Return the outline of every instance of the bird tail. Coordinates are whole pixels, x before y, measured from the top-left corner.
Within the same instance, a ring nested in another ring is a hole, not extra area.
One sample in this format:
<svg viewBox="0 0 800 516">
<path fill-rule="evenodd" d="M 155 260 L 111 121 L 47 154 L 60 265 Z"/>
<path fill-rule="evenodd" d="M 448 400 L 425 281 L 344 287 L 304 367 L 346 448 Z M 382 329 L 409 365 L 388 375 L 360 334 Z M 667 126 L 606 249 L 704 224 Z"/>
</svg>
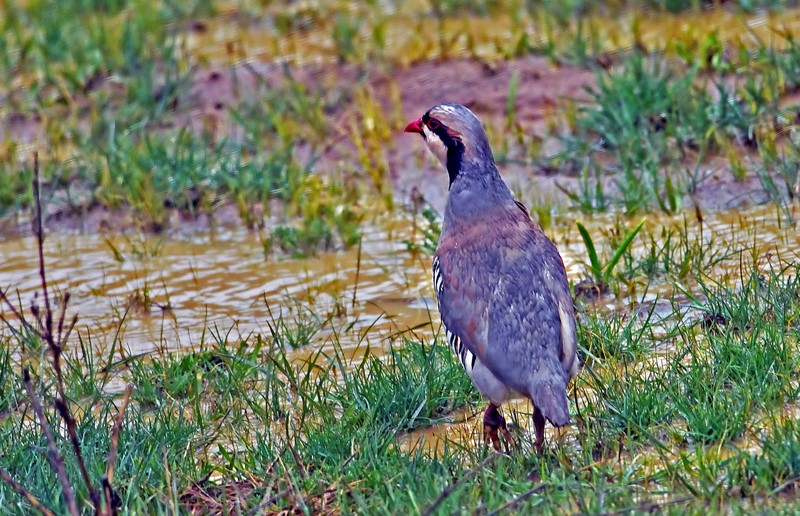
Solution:
<svg viewBox="0 0 800 516">
<path fill-rule="evenodd" d="M 569 422 L 569 416 L 568 403 L 566 393 L 566 381 L 562 378 L 553 377 L 546 379 L 538 379 L 533 381 L 531 386 L 530 393 L 534 406 L 540 410 L 543 416 L 555 426 L 566 426 Z"/>
</svg>

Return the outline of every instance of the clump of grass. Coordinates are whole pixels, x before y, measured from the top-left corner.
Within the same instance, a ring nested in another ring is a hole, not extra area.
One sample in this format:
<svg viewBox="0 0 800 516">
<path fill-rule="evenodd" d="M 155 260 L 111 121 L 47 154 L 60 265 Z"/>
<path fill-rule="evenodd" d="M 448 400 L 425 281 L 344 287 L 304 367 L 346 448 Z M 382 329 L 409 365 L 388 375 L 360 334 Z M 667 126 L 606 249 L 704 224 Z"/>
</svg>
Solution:
<svg viewBox="0 0 800 516">
<path fill-rule="evenodd" d="M 777 141 L 777 135 L 773 132 L 767 132 L 759 139 L 760 144 L 758 149 L 761 162 L 756 167 L 757 174 L 763 188 L 779 208 L 779 211 L 789 224 L 795 225 L 797 221 L 797 211 L 800 200 L 800 139 L 795 128 L 789 130 L 789 137 L 780 145 Z"/>
<path fill-rule="evenodd" d="M 581 437 L 599 449 L 615 449 L 615 440 L 637 440 L 641 442 L 649 443 L 653 432 L 659 427 L 671 422 L 676 410 L 673 404 L 668 402 L 668 396 L 664 394 L 667 385 L 665 379 L 651 365 L 643 364 L 623 365 L 617 373 L 610 375 L 606 374 L 598 375 L 593 368 L 589 369 L 587 383 L 594 393 L 594 397 L 587 399 L 587 405 L 579 418 L 579 424 L 586 425 L 585 435 Z"/>
<path fill-rule="evenodd" d="M 416 428 L 429 426 L 445 417 L 455 409 L 475 401 L 476 397 L 467 376 L 453 367 L 451 351 L 446 346 L 436 345 L 429 348 L 413 341 L 407 340 L 390 348 L 385 359 L 372 358 L 365 360 L 355 369 L 348 372 L 344 380 L 344 388 L 334 396 L 345 413 L 357 418 L 365 418 L 378 427 L 388 426 L 396 431 L 411 430 Z"/>
<path fill-rule="evenodd" d="M 305 347 L 312 343 L 315 337 L 330 320 L 325 320 L 315 313 L 298 305 L 290 320 L 282 314 L 273 314 L 271 308 L 267 307 L 270 312 L 270 319 L 267 323 L 273 344 L 285 350 L 292 350 Z"/>
<path fill-rule="evenodd" d="M 35 201 L 33 232 L 36 239 L 42 303 L 35 299 L 31 303 L 29 315 L 23 312 L 14 305 L 7 291 L 0 289 L 0 301 L 12 318 L 0 311 L 0 320 L 20 341 L 20 350 L 24 349 L 23 339 L 31 339 L 45 344 L 49 355 L 47 368 L 36 379 L 36 384 L 43 383 L 44 373 L 52 379 L 52 387 L 42 388 L 34 384 L 29 365 L 22 369 L 22 380 L 28 401 L 32 407 L 35 420 L 42 432 L 36 435 L 42 449 L 46 449 L 46 456 L 51 476 L 55 476 L 61 492 L 52 498 L 61 500 L 65 511 L 72 515 L 79 515 L 78 502 L 90 504 L 96 514 L 114 514 L 119 504 L 113 485 L 120 430 L 131 391 L 127 389 L 121 407 L 108 437 L 108 459 L 104 457 L 105 471 L 99 483 L 86 467 L 92 453 L 86 451 L 86 440 L 80 438 L 73 405 L 66 395 L 64 367 L 64 353 L 69 337 L 77 323 L 77 315 L 68 320 L 66 316 L 70 297 L 66 293 L 57 312 L 54 307 L 51 288 L 48 283 L 43 250 L 44 235 L 38 157 L 34 155 L 32 188 Z M 0 480 L 35 509 L 44 514 L 55 514 L 48 501 L 42 502 L 36 492 L 18 480 L 17 471 L 0 466 Z M 72 451 L 71 460 L 67 461 L 59 448 L 68 444 Z M 52 398 L 54 409 L 45 410 L 42 405 L 42 399 L 49 403 Z M 9 362 L 3 361 L 0 366 L 8 369 Z M 67 464 L 71 465 L 72 475 L 68 472 Z M 75 483 L 75 478 L 81 478 L 81 484 Z M 0 377 L 4 378 L 8 376 L 6 371 Z M 58 424 L 53 432 L 53 422 Z M 50 485 L 57 485 L 51 480 Z"/>
<path fill-rule="evenodd" d="M 786 51 L 777 51 L 763 43 L 756 50 L 740 49 L 740 62 L 736 66 L 741 80 L 735 87 L 718 78 L 697 75 L 703 62 L 690 59 L 685 67 L 633 51 L 617 67 L 597 71 L 597 85 L 590 90 L 591 103 L 581 108 L 572 122 L 572 132 L 562 137 L 563 151 L 552 158 L 554 166 L 572 170 L 580 175 L 579 188 L 566 192 L 573 201 L 587 211 L 603 210 L 611 206 L 619 206 L 630 212 L 655 208 L 673 213 L 680 208 L 686 195 L 692 192 L 702 181 L 697 172 L 707 157 L 722 153 L 731 159 L 733 174 L 741 181 L 747 173 L 736 148 L 747 150 L 758 148 L 766 165 L 774 173 L 761 175 L 765 187 L 777 199 L 781 197 L 767 179 L 775 176 L 786 178 L 785 188 L 794 188 L 791 155 L 775 156 L 775 134 L 789 133 L 791 124 L 787 110 L 779 107 L 780 95 L 794 88 L 791 69 L 797 64 L 796 45 L 792 38 L 786 36 Z M 591 161 L 600 151 L 613 157 L 604 171 Z M 616 178 L 613 191 L 603 184 L 609 174 Z M 708 87 L 709 80 L 716 91 L 712 96 Z"/>
<path fill-rule="evenodd" d="M 606 265 L 601 265 L 593 240 L 588 231 L 582 223 L 576 222 L 580 234 L 586 247 L 590 277 L 588 284 L 584 282 L 579 290 L 576 285 L 576 295 L 583 295 L 589 297 L 595 297 L 599 294 L 606 293 L 609 289 L 613 271 L 623 256 L 629 249 L 633 241 L 645 223 L 645 218 L 640 223 L 628 232 Z"/>
<path fill-rule="evenodd" d="M 337 14 L 333 22 L 332 35 L 332 39 L 337 56 L 341 62 L 345 62 L 358 59 L 358 46 L 357 41 L 362 23 L 356 18 L 342 14 Z"/>
<path fill-rule="evenodd" d="M 596 314 L 584 314 L 578 326 L 579 335 L 584 363 L 587 357 L 601 361 L 612 357 L 620 363 L 633 363 L 641 360 L 648 349 L 648 342 L 653 343 L 650 325 L 650 313 L 640 321 L 639 314 L 632 316 L 620 314 Z"/>
<path fill-rule="evenodd" d="M 640 247 L 638 255 L 627 253 L 623 258 L 623 267 L 630 276 L 640 275 L 650 279 L 665 277 L 679 281 L 697 277 L 703 277 L 706 272 L 712 270 L 718 265 L 738 254 L 727 244 L 714 236 L 706 237 L 703 230 L 703 222 L 699 222 L 695 225 L 691 225 L 685 216 L 681 225 L 663 225 L 659 231 L 645 233 L 646 244 Z"/>
<path fill-rule="evenodd" d="M 323 182 L 317 177 L 310 177 L 304 183 L 305 187 L 299 190 L 297 196 L 299 219 L 293 226 L 282 225 L 275 228 L 264 242 L 264 248 L 267 253 L 275 247 L 296 257 L 313 255 L 319 250 L 331 250 L 338 247 L 348 248 L 358 243 L 360 239 L 360 226 L 364 213 L 356 207 L 353 201 L 356 194 L 344 192 L 338 185 Z"/>
<path fill-rule="evenodd" d="M 695 71 L 679 74 L 660 62 L 649 59 L 634 51 L 616 71 L 597 71 L 597 86 L 591 90 L 592 103 L 581 110 L 576 120 L 575 134 L 564 138 L 565 150 L 559 159 L 569 156 L 573 166 L 582 174 L 584 185 L 581 192 L 568 192 L 569 197 L 586 209 L 610 204 L 596 183 L 603 180 L 595 177 L 596 172 L 580 156 L 600 151 L 612 153 L 618 163 L 613 169 L 620 198 L 613 201 L 619 204 L 629 213 L 655 206 L 665 211 L 676 211 L 680 206 L 685 187 L 679 183 L 681 164 L 677 157 L 688 153 L 703 155 L 713 142 L 709 137 L 711 124 L 705 114 L 712 101 L 704 89 L 695 83 Z M 585 142 L 593 141 L 597 142 L 589 147 Z M 672 171 L 664 174 L 663 167 Z"/>
<path fill-rule="evenodd" d="M 733 486 L 740 486 L 743 496 L 751 496 L 756 493 L 765 491 L 773 493 L 791 492 L 796 479 L 800 473 L 800 443 L 797 438 L 800 434 L 796 418 L 788 417 L 769 421 L 768 425 L 758 435 L 761 448 L 759 453 L 743 457 L 728 468 L 728 483 Z"/>
<path fill-rule="evenodd" d="M 412 223 L 414 230 L 415 239 L 405 241 L 408 250 L 415 253 L 420 252 L 424 253 L 428 255 L 433 255 L 437 247 L 441 231 L 441 218 L 437 212 L 430 206 L 424 206 L 418 216 L 415 210 Z"/>
</svg>

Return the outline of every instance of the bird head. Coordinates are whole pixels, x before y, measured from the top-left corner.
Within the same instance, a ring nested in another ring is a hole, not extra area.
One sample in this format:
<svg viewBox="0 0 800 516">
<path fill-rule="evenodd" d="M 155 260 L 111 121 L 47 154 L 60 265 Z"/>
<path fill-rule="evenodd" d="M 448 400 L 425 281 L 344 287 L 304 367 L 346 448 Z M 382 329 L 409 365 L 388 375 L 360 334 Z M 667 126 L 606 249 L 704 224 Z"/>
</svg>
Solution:
<svg viewBox="0 0 800 516">
<path fill-rule="evenodd" d="M 479 119 L 467 108 L 460 104 L 446 103 L 433 106 L 420 118 L 407 124 L 404 132 L 417 133 L 421 135 L 432 152 L 448 170 L 451 186 L 453 181 L 464 168 L 470 168 L 478 170 L 495 170 L 494 160 L 484 128 Z"/>
</svg>

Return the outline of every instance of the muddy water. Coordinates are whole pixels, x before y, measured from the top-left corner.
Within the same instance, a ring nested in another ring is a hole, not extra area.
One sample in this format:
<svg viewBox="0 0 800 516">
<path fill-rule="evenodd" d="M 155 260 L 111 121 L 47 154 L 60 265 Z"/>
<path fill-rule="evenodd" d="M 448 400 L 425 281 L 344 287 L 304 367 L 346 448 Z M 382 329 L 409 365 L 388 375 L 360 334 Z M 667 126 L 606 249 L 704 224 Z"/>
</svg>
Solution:
<svg viewBox="0 0 800 516">
<path fill-rule="evenodd" d="M 351 356 L 365 343 L 378 353 L 392 336 L 411 329 L 421 338 L 430 338 L 440 328 L 429 279 L 429 257 L 409 252 L 405 241 L 420 239 L 409 218 L 378 219 L 364 227 L 362 249 L 326 254 L 308 259 L 266 257 L 258 233 L 239 231 L 182 238 L 85 235 L 53 234 L 46 239 L 45 251 L 51 285 L 60 293 L 71 292 L 70 312 L 79 314 L 78 334 L 85 339 L 90 337 L 97 355 L 105 354 L 116 336 L 130 355 L 158 350 L 185 352 L 213 339 L 211 334 L 217 331 L 233 343 L 254 333 L 269 336 L 272 328 L 285 326 L 290 334 L 299 326 L 312 327 L 309 345 L 294 351 L 298 356 L 337 344 Z M 710 279 L 734 286 L 754 269 L 766 272 L 786 263 L 800 262 L 800 233 L 781 219 L 774 205 L 706 215 L 702 229 L 693 216 L 652 216 L 634 243 L 633 255 L 644 257 L 653 237 L 660 243 L 663 228 L 687 228 L 687 240 L 719 251 L 726 258 L 706 271 Z M 0 286 L 17 291 L 25 307 L 39 286 L 34 239 L 27 237 L 0 241 Z M 675 318 L 669 298 L 676 288 L 673 279 L 640 277 L 633 289 L 598 301 L 598 309 L 632 311 L 660 300 L 656 313 L 667 324 Z M 405 436 L 403 447 L 440 447 L 447 441 L 481 441 L 479 409 L 468 408 L 452 415 L 452 422 Z M 572 219 L 564 216 L 550 233 L 560 247 L 571 281 L 579 281 L 585 274 L 585 250 Z M 609 230 L 620 223 L 617 215 L 582 218 L 605 260 L 612 254 L 606 242 Z M 527 428 L 530 407 L 522 401 L 508 407 Z M 638 220 L 623 222 L 631 228 Z"/>
<path fill-rule="evenodd" d="M 431 295 L 428 257 L 410 252 L 405 241 L 419 239 L 409 218 L 376 220 L 365 226 L 360 256 L 357 248 L 306 259 L 266 257 L 259 235 L 245 230 L 175 239 L 154 237 L 51 234 L 44 243 L 49 279 L 59 293 L 71 292 L 70 312 L 80 314 L 79 331 L 85 337 L 90 336 L 101 354 L 116 334 L 132 354 L 157 350 L 184 350 L 211 340 L 208 330 L 230 332 L 229 341 L 254 333 L 270 335 L 270 328 L 306 326 L 318 330 L 311 339 L 311 345 L 330 345 L 335 338 L 346 350 L 364 343 L 378 345 L 388 337 L 415 327 L 421 335 L 431 335 L 439 323 Z M 634 244 L 633 255 L 645 257 L 651 238 L 660 241 L 662 227 L 688 227 L 689 241 L 716 249 L 725 259 L 706 272 L 713 278 L 732 284 L 755 263 L 758 268 L 800 260 L 800 238 L 796 229 L 780 221 L 774 205 L 706 216 L 702 230 L 695 219 L 682 216 L 651 218 Z M 39 287 L 34 238 L 28 237 L 0 241 L 0 285 L 18 292 L 25 307 Z M 585 276 L 585 250 L 572 221 L 565 218 L 550 233 L 561 249 L 570 279 L 577 282 Z M 639 280 L 647 288 L 602 300 L 599 305 L 615 310 L 670 296 L 674 283 L 665 277 Z M 605 242 L 609 230 L 620 222 L 610 214 L 583 221 L 597 241 L 598 252 L 607 259 L 612 250 Z M 625 222 L 630 228 L 636 221 Z"/>
<path fill-rule="evenodd" d="M 353 328 L 338 338 L 346 349 L 363 341 L 374 343 L 390 333 L 429 322 L 427 273 L 421 261 L 406 250 L 404 239 L 411 236 L 401 223 L 392 221 L 378 222 L 365 228 L 360 267 L 357 248 L 343 253 L 327 253 L 313 259 L 278 259 L 266 256 L 259 235 L 240 230 L 222 235 L 207 234 L 177 241 L 155 237 L 83 235 L 50 235 L 44 243 L 49 279 L 59 292 L 71 292 L 70 311 L 80 315 L 79 331 L 99 345 L 100 354 L 121 327 L 120 339 L 133 354 L 157 349 L 180 350 L 200 345 L 205 329 L 232 330 L 229 339 L 244 337 L 253 332 L 269 335 L 271 327 L 306 325 L 320 329 L 313 342 L 325 342 L 342 328 Z M 0 285 L 18 291 L 25 306 L 39 285 L 34 238 L 28 237 L 0 242 Z"/>
</svg>

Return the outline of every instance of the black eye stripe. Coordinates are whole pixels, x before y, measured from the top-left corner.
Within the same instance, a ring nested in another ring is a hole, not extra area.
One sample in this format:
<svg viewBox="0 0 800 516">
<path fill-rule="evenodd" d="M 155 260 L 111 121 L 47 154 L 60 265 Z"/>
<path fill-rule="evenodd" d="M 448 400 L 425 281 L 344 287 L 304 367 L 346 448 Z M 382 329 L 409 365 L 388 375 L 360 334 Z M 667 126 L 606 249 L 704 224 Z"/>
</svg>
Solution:
<svg viewBox="0 0 800 516">
<path fill-rule="evenodd" d="M 442 141 L 446 148 L 454 150 L 460 153 L 463 152 L 463 144 L 460 138 L 451 134 L 447 127 L 439 120 L 431 116 L 430 113 L 425 113 L 422 118 L 422 121 L 428 129 Z"/>
<path fill-rule="evenodd" d="M 428 117 L 426 121 L 423 117 L 423 121 L 429 130 L 436 135 L 446 143 L 452 140 L 452 138 L 449 133 L 446 126 L 437 119 L 432 117 Z"/>
<path fill-rule="evenodd" d="M 446 165 L 451 185 L 459 173 L 465 150 L 465 146 L 458 133 L 452 132 L 443 124 L 439 120 L 432 117 L 430 112 L 426 112 L 421 119 L 422 123 L 435 135 L 437 136 L 446 149 Z"/>
<path fill-rule="evenodd" d="M 452 136 L 448 130 L 447 127 L 437 120 L 432 120 L 427 125 L 428 129 L 441 140 L 444 145 L 448 148 L 455 148 L 461 145 L 461 140 Z M 434 124 L 431 122 L 437 122 Z"/>
</svg>

